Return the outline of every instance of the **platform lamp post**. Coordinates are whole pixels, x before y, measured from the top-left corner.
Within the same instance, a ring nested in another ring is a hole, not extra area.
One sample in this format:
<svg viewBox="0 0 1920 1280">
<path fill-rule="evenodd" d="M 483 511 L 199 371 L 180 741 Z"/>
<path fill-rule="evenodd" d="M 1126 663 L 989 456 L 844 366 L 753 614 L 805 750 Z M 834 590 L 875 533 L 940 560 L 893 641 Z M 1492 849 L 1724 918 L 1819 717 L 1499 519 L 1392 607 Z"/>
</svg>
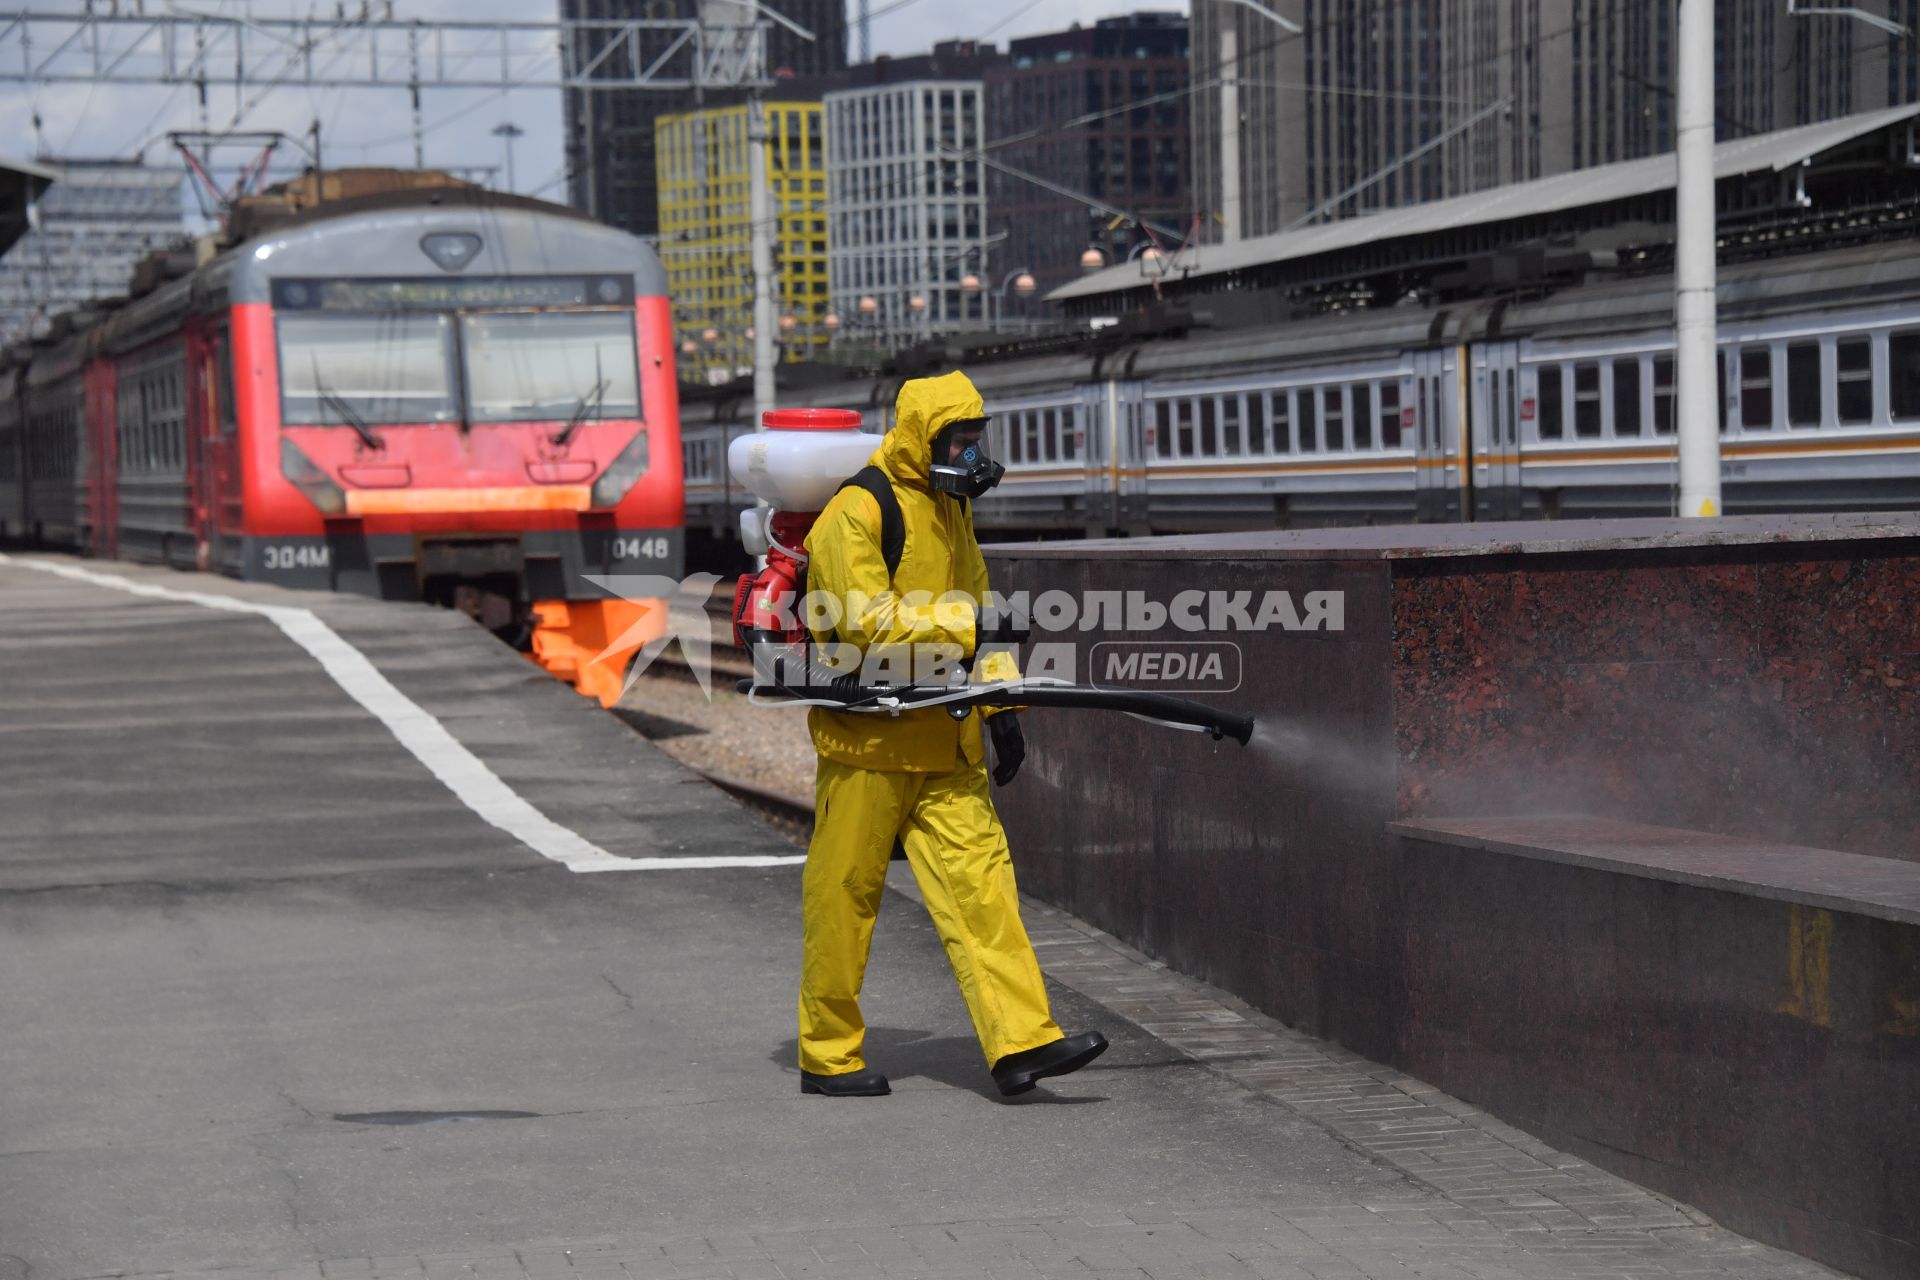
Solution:
<svg viewBox="0 0 1920 1280">
<path fill-rule="evenodd" d="M 1722 509 L 1719 402 L 1725 391 L 1717 385 L 1716 226 L 1714 157 L 1715 111 L 1714 5 L 1712 0 L 1679 0 L 1677 53 L 1676 220 L 1674 288 L 1678 513 L 1683 518 L 1716 517 Z"/>
<path fill-rule="evenodd" d="M 1010 287 L 1023 298 L 1030 297 L 1037 289 L 1037 282 L 1028 268 L 1023 266 L 1008 272 L 993 291 L 986 296 L 989 324 L 997 334 L 1006 324 L 1007 292 Z M 962 291 L 970 293 L 980 293 L 985 287 L 979 276 L 969 273 L 961 282 Z"/>
<path fill-rule="evenodd" d="M 508 193 L 517 191 L 514 164 L 514 142 L 524 134 L 524 130 L 511 121 L 502 121 L 491 130 L 492 135 L 503 139 Z"/>
</svg>

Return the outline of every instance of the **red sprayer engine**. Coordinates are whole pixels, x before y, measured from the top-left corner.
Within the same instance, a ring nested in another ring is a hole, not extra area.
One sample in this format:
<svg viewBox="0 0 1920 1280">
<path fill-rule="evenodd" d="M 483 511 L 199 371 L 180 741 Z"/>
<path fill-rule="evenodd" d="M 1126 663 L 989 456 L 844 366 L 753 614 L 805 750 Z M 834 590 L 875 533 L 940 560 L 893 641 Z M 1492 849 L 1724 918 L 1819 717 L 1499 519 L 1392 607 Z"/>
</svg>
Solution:
<svg viewBox="0 0 1920 1280">
<path fill-rule="evenodd" d="M 880 438 L 860 431 L 861 415 L 851 410 L 805 408 L 770 411 L 763 416 L 764 431 L 736 438 L 727 450 L 732 476 L 766 505 L 748 509 L 741 516 L 742 544 L 750 554 L 765 555 L 765 567 L 756 574 L 738 579 L 732 615 L 737 641 L 752 652 L 757 642 L 801 643 L 807 639 L 798 606 L 807 563 L 803 543 L 818 515 L 844 481 L 866 464 Z"/>
</svg>

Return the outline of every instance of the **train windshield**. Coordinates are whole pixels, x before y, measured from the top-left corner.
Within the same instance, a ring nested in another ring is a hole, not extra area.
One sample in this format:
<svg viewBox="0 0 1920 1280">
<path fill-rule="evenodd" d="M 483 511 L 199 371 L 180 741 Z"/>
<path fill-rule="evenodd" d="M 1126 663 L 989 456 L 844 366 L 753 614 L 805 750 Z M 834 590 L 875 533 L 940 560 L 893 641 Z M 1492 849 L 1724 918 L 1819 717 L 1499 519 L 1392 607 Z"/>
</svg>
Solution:
<svg viewBox="0 0 1920 1280">
<path fill-rule="evenodd" d="M 475 312 L 461 316 L 469 408 L 475 422 L 626 419 L 639 417 L 635 326 L 631 311 Z"/>
<path fill-rule="evenodd" d="M 449 316 L 425 313 L 282 315 L 278 323 L 283 422 L 301 425 L 347 425 L 356 417 L 367 423 L 418 423 L 454 421 L 459 414 L 452 382 L 452 324 Z"/>
</svg>

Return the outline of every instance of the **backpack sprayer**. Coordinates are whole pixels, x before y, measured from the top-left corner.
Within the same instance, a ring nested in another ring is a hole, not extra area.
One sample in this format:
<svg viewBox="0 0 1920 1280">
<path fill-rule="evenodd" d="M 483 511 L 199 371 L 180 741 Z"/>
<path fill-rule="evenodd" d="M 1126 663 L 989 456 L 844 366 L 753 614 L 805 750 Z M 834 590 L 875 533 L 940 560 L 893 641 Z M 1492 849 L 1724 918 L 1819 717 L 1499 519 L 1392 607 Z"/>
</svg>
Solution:
<svg viewBox="0 0 1920 1280">
<path fill-rule="evenodd" d="M 765 431 L 736 438 L 728 449 L 728 465 L 735 479 L 767 505 L 742 511 L 740 529 L 745 550 L 765 557 L 765 568 L 738 581 L 732 610 L 736 637 L 753 661 L 755 676 L 740 683 L 754 705 L 819 706 L 846 712 L 897 715 L 907 710 L 943 705 L 958 719 L 975 707 L 1058 707 L 1113 710 L 1165 725 L 1233 738 L 1244 745 L 1252 735 L 1254 719 L 1179 697 L 1142 690 L 1094 688 L 1042 676 L 986 684 L 972 683 L 970 663 L 955 664 L 937 676 L 900 683 L 863 683 L 862 673 L 840 670 L 819 660 L 800 615 L 808 560 L 802 545 L 818 516 L 839 488 L 856 484 L 874 495 L 882 514 L 881 544 L 890 579 L 904 550 L 904 528 L 898 502 L 885 475 L 865 466 L 876 438 L 861 431 L 858 412 L 829 409 L 787 409 L 764 414 Z M 1024 644 L 1030 633 L 1023 620 L 986 608 L 982 601 L 977 647 Z"/>
</svg>

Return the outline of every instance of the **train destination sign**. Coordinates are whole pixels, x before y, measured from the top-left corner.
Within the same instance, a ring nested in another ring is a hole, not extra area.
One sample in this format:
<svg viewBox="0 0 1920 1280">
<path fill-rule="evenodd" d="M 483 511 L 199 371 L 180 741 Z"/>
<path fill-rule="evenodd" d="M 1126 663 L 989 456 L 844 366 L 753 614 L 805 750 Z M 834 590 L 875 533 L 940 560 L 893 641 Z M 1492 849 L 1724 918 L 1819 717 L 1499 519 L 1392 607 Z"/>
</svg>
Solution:
<svg viewBox="0 0 1920 1280">
<path fill-rule="evenodd" d="M 618 276 L 518 276 L 473 278 L 422 277 L 339 279 L 283 279 L 272 282 L 273 306 L 283 310 L 331 310 L 360 312 L 433 311 L 490 308 L 554 308 L 632 305 L 634 298 L 632 279 Z"/>
</svg>

